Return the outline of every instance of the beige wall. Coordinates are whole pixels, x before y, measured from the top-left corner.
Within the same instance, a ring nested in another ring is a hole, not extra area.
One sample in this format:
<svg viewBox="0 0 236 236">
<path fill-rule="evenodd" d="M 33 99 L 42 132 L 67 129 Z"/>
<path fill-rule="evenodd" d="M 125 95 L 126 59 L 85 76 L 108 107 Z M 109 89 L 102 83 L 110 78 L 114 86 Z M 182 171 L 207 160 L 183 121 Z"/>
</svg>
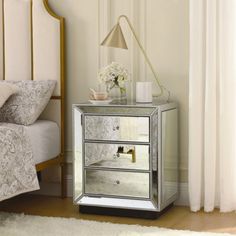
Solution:
<svg viewBox="0 0 236 236">
<path fill-rule="evenodd" d="M 99 44 L 109 29 L 116 21 L 118 14 L 125 14 L 129 16 L 137 31 L 141 40 L 146 48 L 162 83 L 171 91 L 172 99 L 178 102 L 180 107 L 180 156 L 181 182 L 187 182 L 188 132 L 187 128 L 188 122 L 188 0 L 68 0 L 64 1 L 50 0 L 52 7 L 60 14 L 66 17 L 67 51 L 67 138 L 66 149 L 71 152 L 71 108 L 72 104 L 88 100 L 88 88 L 92 87 L 96 88 L 98 84 L 96 77 L 97 72 L 100 67 L 114 60 L 126 65 L 131 72 L 133 81 L 130 87 L 134 87 L 135 80 L 153 80 L 152 75 L 146 66 L 124 22 L 122 22 L 129 46 L 129 51 L 122 50 L 101 48 Z"/>
</svg>

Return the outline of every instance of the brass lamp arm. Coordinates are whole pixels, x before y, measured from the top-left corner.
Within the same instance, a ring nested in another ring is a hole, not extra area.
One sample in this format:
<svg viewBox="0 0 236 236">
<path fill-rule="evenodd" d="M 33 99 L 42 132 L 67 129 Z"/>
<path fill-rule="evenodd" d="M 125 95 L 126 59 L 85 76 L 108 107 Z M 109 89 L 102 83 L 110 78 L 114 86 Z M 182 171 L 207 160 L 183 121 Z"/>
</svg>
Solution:
<svg viewBox="0 0 236 236">
<path fill-rule="evenodd" d="M 160 84 L 158 77 L 145 51 L 136 34 L 134 29 L 129 19 L 126 15 L 120 15 L 118 19 L 118 23 L 120 22 L 121 18 L 124 18 L 127 22 L 130 28 L 137 43 L 139 47 L 142 52 L 144 57 L 152 72 L 158 85 L 160 89 L 160 93 L 154 96 L 159 96 L 163 95 L 163 91 L 164 87 Z"/>
</svg>

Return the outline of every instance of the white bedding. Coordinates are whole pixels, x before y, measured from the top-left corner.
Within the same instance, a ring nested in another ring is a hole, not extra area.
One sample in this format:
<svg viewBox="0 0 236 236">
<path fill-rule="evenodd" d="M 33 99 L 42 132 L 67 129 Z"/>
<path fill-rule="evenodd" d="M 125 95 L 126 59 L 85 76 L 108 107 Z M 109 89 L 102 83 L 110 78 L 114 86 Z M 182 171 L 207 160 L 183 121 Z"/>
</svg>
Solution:
<svg viewBox="0 0 236 236">
<path fill-rule="evenodd" d="M 37 164 L 50 159 L 57 157 L 60 153 L 60 131 L 58 126 L 57 123 L 51 121 L 43 120 L 39 120 L 34 123 L 34 124 L 29 126 L 25 126 L 25 129 L 30 139 L 30 140 L 32 147 L 34 160 L 35 164 Z"/>
</svg>

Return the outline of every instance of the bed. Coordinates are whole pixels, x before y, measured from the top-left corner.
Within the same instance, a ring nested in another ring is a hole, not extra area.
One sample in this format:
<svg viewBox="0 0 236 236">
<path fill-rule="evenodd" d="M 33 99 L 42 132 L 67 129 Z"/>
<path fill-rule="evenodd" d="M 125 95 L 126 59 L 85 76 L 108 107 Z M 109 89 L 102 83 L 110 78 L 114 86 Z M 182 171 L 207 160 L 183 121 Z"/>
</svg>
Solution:
<svg viewBox="0 0 236 236">
<path fill-rule="evenodd" d="M 65 126 L 64 128 L 65 92 L 65 57 L 64 46 L 65 42 L 64 37 L 64 18 L 53 12 L 49 4 L 48 0 L 0 0 L 0 80 L 3 81 L 37 81 L 56 80 L 56 86 L 47 106 L 36 122 L 31 125 L 23 126 L 5 123 L 0 123 L 1 129 L 6 133 L 10 130 L 16 133 L 21 131 L 25 139 L 29 139 L 33 159 L 32 160 L 35 170 L 39 172 L 47 168 L 57 165 L 61 167 L 61 194 L 62 198 L 66 195 L 65 176 L 64 140 Z M 36 188 L 29 189 L 30 192 Z M 1 178 L 0 180 L 0 188 L 1 186 Z"/>
</svg>

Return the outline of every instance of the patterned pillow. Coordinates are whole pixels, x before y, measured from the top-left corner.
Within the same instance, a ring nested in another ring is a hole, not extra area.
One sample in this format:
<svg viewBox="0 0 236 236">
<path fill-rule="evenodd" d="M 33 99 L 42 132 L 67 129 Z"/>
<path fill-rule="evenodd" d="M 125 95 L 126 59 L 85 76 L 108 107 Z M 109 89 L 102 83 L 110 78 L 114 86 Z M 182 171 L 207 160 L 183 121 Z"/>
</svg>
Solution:
<svg viewBox="0 0 236 236">
<path fill-rule="evenodd" d="M 0 108 L 1 108 L 10 96 L 18 91 L 18 87 L 12 84 L 6 83 L 0 83 Z"/>
<path fill-rule="evenodd" d="M 51 97 L 57 81 L 52 80 L 32 81 L 26 80 L 24 81 L 6 81 L 3 83 L 10 83 L 15 85 L 19 88 L 18 92 L 10 97 L 0 110 L 0 122 L 17 123 L 15 124 L 30 125 L 36 121 L 47 105 Z"/>
</svg>

